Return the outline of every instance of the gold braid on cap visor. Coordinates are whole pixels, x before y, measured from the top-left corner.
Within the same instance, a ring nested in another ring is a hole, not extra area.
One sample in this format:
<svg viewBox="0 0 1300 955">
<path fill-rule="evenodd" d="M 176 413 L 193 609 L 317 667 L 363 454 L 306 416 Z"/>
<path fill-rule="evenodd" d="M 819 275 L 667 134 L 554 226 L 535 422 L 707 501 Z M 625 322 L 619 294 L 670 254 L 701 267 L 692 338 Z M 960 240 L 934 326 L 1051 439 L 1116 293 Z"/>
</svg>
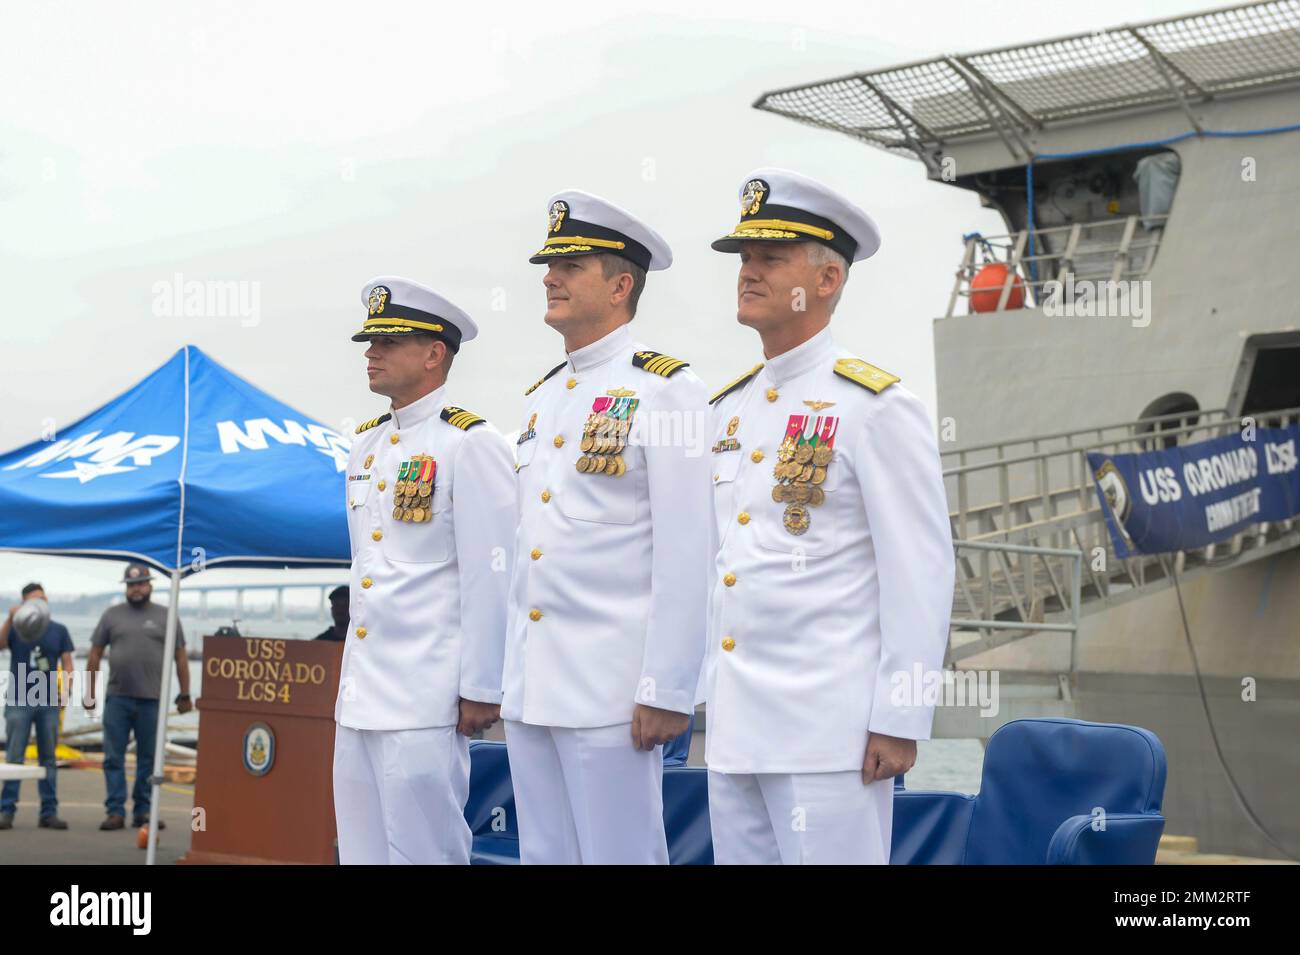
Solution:
<svg viewBox="0 0 1300 955">
<path fill-rule="evenodd" d="M 369 332 L 375 332 L 383 330 L 408 330 L 419 329 L 440 332 L 444 330 L 442 325 L 397 317 L 374 317 L 365 320 L 362 331 Z"/>
<path fill-rule="evenodd" d="M 743 221 L 736 226 L 730 237 L 743 238 L 747 233 L 754 232 L 780 231 L 806 234 L 829 242 L 835 237 L 832 231 L 808 224 L 788 220 L 776 219 L 754 219 Z"/>
<path fill-rule="evenodd" d="M 619 241 L 585 237 L 573 235 L 575 236 L 558 236 L 549 238 L 545 240 L 544 246 L 552 246 L 564 244 L 587 245 L 604 248 L 622 250 L 626 248 L 626 243 Z"/>
</svg>

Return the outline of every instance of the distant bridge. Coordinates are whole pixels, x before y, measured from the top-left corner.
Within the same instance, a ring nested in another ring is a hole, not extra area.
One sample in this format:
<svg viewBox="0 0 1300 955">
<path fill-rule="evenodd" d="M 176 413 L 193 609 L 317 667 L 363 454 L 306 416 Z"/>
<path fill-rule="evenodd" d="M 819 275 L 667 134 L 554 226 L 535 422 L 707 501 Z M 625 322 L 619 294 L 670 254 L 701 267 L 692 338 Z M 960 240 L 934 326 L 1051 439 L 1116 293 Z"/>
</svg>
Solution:
<svg viewBox="0 0 1300 955">
<path fill-rule="evenodd" d="M 216 603 L 221 607 L 220 616 L 231 616 L 237 620 L 245 619 L 247 593 L 273 591 L 274 597 L 271 609 L 272 620 L 283 623 L 286 619 L 285 591 L 314 591 L 314 621 L 329 622 L 328 593 L 345 582 L 322 583 L 208 584 L 202 584 L 186 580 L 181 587 L 180 610 L 188 616 L 196 612 L 200 621 L 211 620 L 209 595 L 214 594 L 233 594 L 233 613 L 227 614 L 225 603 Z M 105 606 L 125 600 L 122 590 L 83 596 L 82 601 L 101 600 Z"/>
</svg>

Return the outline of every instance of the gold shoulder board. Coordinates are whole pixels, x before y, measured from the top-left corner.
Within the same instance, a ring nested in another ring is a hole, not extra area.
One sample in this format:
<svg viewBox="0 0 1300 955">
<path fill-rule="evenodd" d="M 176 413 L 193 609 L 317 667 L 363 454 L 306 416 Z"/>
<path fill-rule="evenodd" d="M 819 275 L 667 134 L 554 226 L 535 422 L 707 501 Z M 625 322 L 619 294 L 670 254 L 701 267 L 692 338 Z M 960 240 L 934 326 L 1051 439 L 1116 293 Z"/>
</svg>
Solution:
<svg viewBox="0 0 1300 955">
<path fill-rule="evenodd" d="M 633 365 L 645 371 L 668 378 L 684 367 L 688 367 L 689 363 L 654 351 L 639 351 L 634 354 L 632 361 Z"/>
<path fill-rule="evenodd" d="M 446 422 L 462 430 L 467 430 L 479 424 L 485 423 L 485 419 L 465 410 L 455 406 L 447 406 L 442 409 L 440 416 Z"/>
<path fill-rule="evenodd" d="M 567 361 L 561 363 L 554 368 L 550 370 L 547 374 L 540 378 L 524 392 L 525 396 L 529 395 L 543 384 L 547 380 L 567 365 Z"/>
<path fill-rule="evenodd" d="M 842 358 L 835 361 L 834 372 L 839 375 L 877 394 L 881 393 L 887 387 L 901 380 L 900 378 L 859 359 L 853 358 Z"/>
<path fill-rule="evenodd" d="M 383 415 L 372 419 L 357 426 L 354 433 L 360 434 L 383 423 L 391 418 L 391 413 L 386 413 Z"/>
<path fill-rule="evenodd" d="M 759 363 L 744 374 L 725 386 L 712 396 L 709 403 L 712 404 L 717 402 L 727 395 L 741 387 L 755 376 L 763 367 L 763 363 Z"/>
</svg>

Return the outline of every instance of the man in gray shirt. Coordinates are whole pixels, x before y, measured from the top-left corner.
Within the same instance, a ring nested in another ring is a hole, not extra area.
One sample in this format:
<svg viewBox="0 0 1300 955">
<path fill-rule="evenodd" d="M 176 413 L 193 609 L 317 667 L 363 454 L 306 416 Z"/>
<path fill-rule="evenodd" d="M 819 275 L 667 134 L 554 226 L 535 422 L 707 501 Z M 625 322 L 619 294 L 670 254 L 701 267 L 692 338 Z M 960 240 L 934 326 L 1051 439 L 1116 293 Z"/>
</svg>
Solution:
<svg viewBox="0 0 1300 955">
<path fill-rule="evenodd" d="M 125 571 L 126 603 L 110 607 L 104 612 L 94 632 L 87 667 L 89 676 L 85 704 L 88 711 L 93 711 L 96 676 L 106 647 L 110 647 L 110 671 L 103 716 L 104 764 L 107 816 L 99 829 L 110 830 L 125 828 L 126 786 L 124 760 L 129 736 L 134 733 L 136 744 L 136 773 L 133 791 L 134 808 L 133 827 L 148 824 L 159 699 L 168 607 L 151 602 L 151 572 L 145 565 L 130 564 Z M 186 713 L 192 708 L 189 692 L 190 678 L 183 633 L 177 620 L 175 656 L 180 693 L 176 700 L 179 712 Z"/>
</svg>

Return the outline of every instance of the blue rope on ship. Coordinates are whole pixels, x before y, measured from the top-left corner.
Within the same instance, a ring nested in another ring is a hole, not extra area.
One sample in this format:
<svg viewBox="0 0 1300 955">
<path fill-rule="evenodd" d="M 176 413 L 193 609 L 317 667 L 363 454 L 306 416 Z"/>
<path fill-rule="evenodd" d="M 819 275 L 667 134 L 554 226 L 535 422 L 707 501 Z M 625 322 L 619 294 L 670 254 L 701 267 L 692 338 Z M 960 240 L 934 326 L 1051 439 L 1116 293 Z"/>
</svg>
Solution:
<svg viewBox="0 0 1300 955">
<path fill-rule="evenodd" d="M 986 261 L 995 261 L 994 249 L 988 239 L 983 236 L 979 231 L 973 231 L 962 235 L 962 239 L 963 245 L 973 239 L 977 240 L 986 257 Z"/>
</svg>

